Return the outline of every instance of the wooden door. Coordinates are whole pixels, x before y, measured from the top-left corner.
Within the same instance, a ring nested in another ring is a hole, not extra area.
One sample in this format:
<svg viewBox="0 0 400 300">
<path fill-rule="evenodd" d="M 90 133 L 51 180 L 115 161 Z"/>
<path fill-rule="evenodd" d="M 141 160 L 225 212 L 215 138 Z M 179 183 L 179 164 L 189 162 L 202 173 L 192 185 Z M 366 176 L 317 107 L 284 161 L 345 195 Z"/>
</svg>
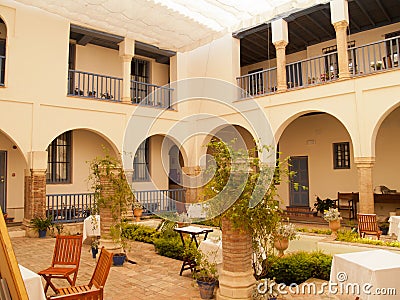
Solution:
<svg viewBox="0 0 400 300">
<path fill-rule="evenodd" d="M 295 157 L 291 157 L 290 163 L 291 163 L 290 171 L 294 171 L 295 174 L 290 184 L 289 196 L 290 200 L 290 206 L 309 206 L 309 189 L 304 189 L 300 187 L 296 190 L 294 182 L 300 185 L 298 186 L 304 186 L 309 187 L 308 168 L 308 156 L 297 156 Z"/>
</svg>

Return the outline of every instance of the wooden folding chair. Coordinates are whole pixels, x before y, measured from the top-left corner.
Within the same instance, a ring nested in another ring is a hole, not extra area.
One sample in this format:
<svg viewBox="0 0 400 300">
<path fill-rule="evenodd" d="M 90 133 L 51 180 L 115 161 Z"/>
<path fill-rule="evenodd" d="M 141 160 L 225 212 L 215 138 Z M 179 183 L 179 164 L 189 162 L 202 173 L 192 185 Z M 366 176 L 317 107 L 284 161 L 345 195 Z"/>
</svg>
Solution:
<svg viewBox="0 0 400 300">
<path fill-rule="evenodd" d="M 359 213 L 357 214 L 358 220 L 358 230 L 360 237 L 364 238 L 366 234 L 372 235 L 376 235 L 378 240 L 380 239 L 380 235 L 382 234 L 382 231 L 380 231 L 377 222 L 377 218 L 376 214 L 363 214 Z"/>
<path fill-rule="evenodd" d="M 73 286 L 65 288 L 61 288 L 56 291 L 57 295 L 53 297 L 50 297 L 50 299 L 103 299 L 103 289 L 107 279 L 112 262 L 113 253 L 109 252 L 102 247 L 98 261 L 91 279 L 87 285 Z M 90 291 L 100 291 L 97 296 L 99 298 L 79 298 L 81 294 L 83 297 L 88 297 L 93 295 L 86 293 Z M 74 298 L 67 298 L 67 296 L 71 296 L 74 295 Z"/>
<path fill-rule="evenodd" d="M 103 300 L 103 288 L 99 288 L 101 289 L 95 289 L 87 291 L 83 291 L 78 293 L 65 295 L 53 296 L 48 299 L 57 300 L 84 300 Z"/>
<path fill-rule="evenodd" d="M 66 279 L 71 286 L 75 284 L 78 271 L 79 267 L 82 245 L 82 235 L 74 236 L 65 236 L 57 235 L 54 250 L 52 263 L 50 267 L 37 273 L 45 278 L 46 284 L 44 290 L 46 294 L 49 285 L 56 293 L 57 289 L 51 281 L 53 278 L 62 279 Z M 71 280 L 70 276 L 74 276 Z"/>
</svg>

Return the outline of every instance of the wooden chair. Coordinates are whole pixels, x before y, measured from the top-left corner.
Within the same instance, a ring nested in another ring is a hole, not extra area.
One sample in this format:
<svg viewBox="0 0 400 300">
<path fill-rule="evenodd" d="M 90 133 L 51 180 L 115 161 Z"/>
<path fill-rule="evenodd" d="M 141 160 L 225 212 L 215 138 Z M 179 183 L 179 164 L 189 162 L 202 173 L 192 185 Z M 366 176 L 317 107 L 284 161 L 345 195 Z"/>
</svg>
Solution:
<svg viewBox="0 0 400 300">
<path fill-rule="evenodd" d="M 376 214 L 363 214 L 359 213 L 357 214 L 358 218 L 358 230 L 360 237 L 364 238 L 366 234 L 372 235 L 376 235 L 378 240 L 380 239 L 380 235 L 382 234 L 382 231 L 380 231 L 377 222 L 377 218 Z"/>
<path fill-rule="evenodd" d="M 103 289 L 107 279 L 112 263 L 113 253 L 109 252 L 102 247 L 94 272 L 91 279 L 87 285 L 73 286 L 65 288 L 61 288 L 56 291 L 57 295 L 53 297 L 50 297 L 50 299 L 103 299 Z M 97 293 L 89 293 L 87 292 L 97 291 Z M 69 295 L 73 298 L 68 298 Z M 87 297 L 93 297 L 91 298 L 85 298 Z"/>
<path fill-rule="evenodd" d="M 44 289 L 45 293 L 47 292 L 49 285 L 56 293 L 57 289 L 51 281 L 53 278 L 62 279 L 66 279 L 71 286 L 75 284 L 79 266 L 81 254 L 82 244 L 82 235 L 74 236 L 65 236 L 57 235 L 56 240 L 51 267 L 50 267 L 37 273 L 42 276 L 47 281 Z M 74 276 L 71 280 L 70 276 Z"/>
<path fill-rule="evenodd" d="M 83 300 L 102 300 L 103 298 L 103 288 L 99 288 L 101 289 L 95 289 L 87 291 L 83 291 L 72 294 L 55 296 L 52 296 L 48 299 L 55 300 Z"/>
<path fill-rule="evenodd" d="M 348 216 L 350 220 L 355 218 L 355 217 L 357 213 L 356 204 L 358 201 L 359 194 L 354 192 L 350 193 L 344 193 L 338 192 L 338 195 L 335 206 L 337 207 L 339 211 L 348 211 Z"/>
</svg>

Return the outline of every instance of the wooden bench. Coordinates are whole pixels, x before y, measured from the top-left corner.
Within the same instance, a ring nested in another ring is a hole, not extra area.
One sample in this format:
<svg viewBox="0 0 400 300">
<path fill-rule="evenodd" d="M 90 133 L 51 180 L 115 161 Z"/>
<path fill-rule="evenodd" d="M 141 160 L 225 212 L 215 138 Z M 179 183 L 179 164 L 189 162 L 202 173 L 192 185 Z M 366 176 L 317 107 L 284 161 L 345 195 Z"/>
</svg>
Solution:
<svg viewBox="0 0 400 300">
<path fill-rule="evenodd" d="M 363 214 L 359 213 L 357 214 L 358 220 L 358 230 L 360 237 L 364 238 L 366 234 L 371 235 L 376 235 L 377 239 L 379 240 L 382 233 L 379 229 L 377 222 L 377 218 L 376 214 Z"/>
</svg>

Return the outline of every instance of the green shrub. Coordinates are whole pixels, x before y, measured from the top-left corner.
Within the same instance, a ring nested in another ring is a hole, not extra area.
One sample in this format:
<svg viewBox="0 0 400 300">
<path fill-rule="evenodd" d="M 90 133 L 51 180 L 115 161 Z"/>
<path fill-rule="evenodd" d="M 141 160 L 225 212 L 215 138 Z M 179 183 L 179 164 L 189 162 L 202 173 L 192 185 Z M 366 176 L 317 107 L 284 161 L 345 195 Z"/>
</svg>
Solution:
<svg viewBox="0 0 400 300">
<path fill-rule="evenodd" d="M 348 230 L 340 230 L 342 231 L 338 231 L 338 234 L 336 240 L 340 241 L 356 243 L 367 244 L 375 245 L 380 246 L 396 247 L 400 247 L 400 242 L 398 241 L 385 241 L 366 238 L 360 238 L 357 232 Z"/>
<path fill-rule="evenodd" d="M 324 280 L 329 280 L 332 258 L 333 257 L 318 251 L 314 252 L 306 252 L 300 251 L 280 258 L 274 257 L 269 257 L 269 266 L 266 272 L 266 278 L 275 278 L 275 281 L 279 283 L 284 283 L 288 285 L 292 283 L 300 284 L 310 278 L 318 278 Z"/>
<path fill-rule="evenodd" d="M 184 246 L 183 248 L 182 242 L 179 236 L 169 237 L 165 237 L 161 236 L 161 237 L 154 240 L 154 245 L 157 253 L 163 256 L 164 256 L 176 259 L 183 260 Z"/>
<path fill-rule="evenodd" d="M 122 229 L 122 236 L 130 240 L 148 243 L 153 243 L 153 240 L 159 235 L 155 229 L 146 226 L 134 224 L 126 224 Z"/>
</svg>

